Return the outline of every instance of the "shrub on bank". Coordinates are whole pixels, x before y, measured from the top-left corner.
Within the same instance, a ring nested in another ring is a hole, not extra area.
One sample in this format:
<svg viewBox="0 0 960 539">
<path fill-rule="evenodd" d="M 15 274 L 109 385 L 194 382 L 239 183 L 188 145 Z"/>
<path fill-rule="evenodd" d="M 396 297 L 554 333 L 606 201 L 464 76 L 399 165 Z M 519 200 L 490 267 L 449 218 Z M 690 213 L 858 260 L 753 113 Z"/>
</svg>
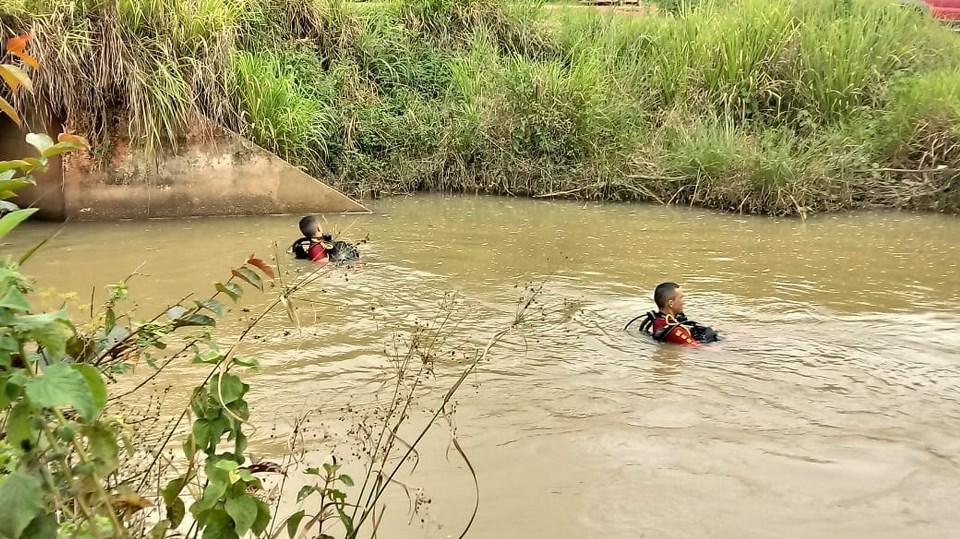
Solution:
<svg viewBox="0 0 960 539">
<path fill-rule="evenodd" d="M 160 147 L 198 114 L 209 115 L 349 192 L 374 194 L 423 189 L 677 201 L 759 213 L 790 214 L 877 204 L 957 210 L 949 195 L 956 175 L 940 172 L 934 181 L 917 170 L 932 162 L 955 168 L 956 92 L 960 39 L 912 10 L 873 0 L 699 1 L 677 10 L 639 16 L 481 0 L 396 0 L 373 4 L 326 0 L 292 3 L 275 0 L 234 0 L 218 5 L 126 0 L 123 14 L 93 3 L 68 11 L 63 0 L 43 0 L 44 8 L 9 10 L 0 18 L 7 26 L 39 30 L 40 54 L 63 69 L 51 69 L 37 91 L 54 109 L 93 134 L 111 132 L 97 123 L 119 110 L 131 116 L 130 137 Z M 100 58 L 123 58 L 115 63 L 97 61 L 84 73 L 85 49 L 109 30 L 121 36 Z M 902 186 L 925 184 L 923 196 Z"/>
</svg>

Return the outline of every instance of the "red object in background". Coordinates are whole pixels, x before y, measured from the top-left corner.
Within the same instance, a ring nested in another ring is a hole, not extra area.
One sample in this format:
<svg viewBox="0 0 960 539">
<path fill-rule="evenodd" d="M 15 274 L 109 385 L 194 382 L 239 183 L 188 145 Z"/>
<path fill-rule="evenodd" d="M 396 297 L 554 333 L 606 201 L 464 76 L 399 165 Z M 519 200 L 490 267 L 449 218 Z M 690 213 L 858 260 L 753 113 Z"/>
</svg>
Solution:
<svg viewBox="0 0 960 539">
<path fill-rule="evenodd" d="M 924 0 L 930 7 L 932 15 L 938 19 L 957 22 L 960 22 L 960 0 Z"/>
</svg>

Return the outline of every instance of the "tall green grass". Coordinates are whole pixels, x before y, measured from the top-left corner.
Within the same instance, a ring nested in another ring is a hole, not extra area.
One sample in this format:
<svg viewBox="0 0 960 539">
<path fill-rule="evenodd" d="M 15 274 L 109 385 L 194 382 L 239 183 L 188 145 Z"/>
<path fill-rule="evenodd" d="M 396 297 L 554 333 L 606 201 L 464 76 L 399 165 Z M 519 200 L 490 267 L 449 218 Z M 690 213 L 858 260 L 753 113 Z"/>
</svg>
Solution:
<svg viewBox="0 0 960 539">
<path fill-rule="evenodd" d="M 425 189 L 653 200 L 759 213 L 792 214 L 876 205 L 956 210 L 958 154 L 960 39 L 930 19 L 882 0 L 697 0 L 645 17 L 570 8 L 541 9 L 537 3 L 484 0 L 391 0 L 376 4 L 331 0 L 195 0 L 37 0 L 0 6 L 0 26 L 35 32 L 38 52 L 47 67 L 37 82 L 39 100 L 59 116 L 95 136 L 122 135 L 157 149 L 171 145 L 201 114 L 238 130 L 300 166 L 350 192 L 378 194 Z"/>
</svg>

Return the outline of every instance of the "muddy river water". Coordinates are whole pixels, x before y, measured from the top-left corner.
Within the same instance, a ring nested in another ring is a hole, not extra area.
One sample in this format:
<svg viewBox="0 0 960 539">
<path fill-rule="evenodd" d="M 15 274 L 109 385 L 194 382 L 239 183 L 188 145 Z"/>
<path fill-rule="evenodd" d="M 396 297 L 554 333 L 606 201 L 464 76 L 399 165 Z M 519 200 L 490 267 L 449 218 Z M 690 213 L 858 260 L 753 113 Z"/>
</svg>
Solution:
<svg viewBox="0 0 960 539">
<path fill-rule="evenodd" d="M 510 322 L 526 285 L 543 286 L 535 318 L 493 351 L 456 397 L 456 433 L 478 473 L 481 506 L 470 536 L 488 538 L 954 538 L 960 532 L 960 218 L 896 213 L 863 213 L 816 217 L 806 222 L 725 215 L 691 209 L 427 195 L 374 202 L 371 216 L 330 218 L 329 225 L 356 239 L 369 235 L 362 268 L 332 274 L 303 292 L 301 331 L 292 330 L 282 311 L 268 317 L 243 352 L 260 357 L 264 368 L 252 375 L 253 450 L 268 458 L 282 448 L 279 438 L 299 412 L 319 407 L 314 429 L 337 436 L 344 432 L 343 406 L 359 409 L 379 403 L 391 374 L 384 350 L 418 322 L 435 320 L 445 300 L 455 301 L 445 339 L 455 353 L 438 363 L 416 408 L 431 410 L 462 367 L 461 351 L 480 344 Z M 79 301 L 142 265 L 130 288 L 146 314 L 190 291 L 207 289 L 252 252 L 269 257 L 275 240 L 284 246 L 295 238 L 296 217 L 264 217 L 69 225 L 27 269 L 40 284 L 78 293 Z M 432 501 L 411 519 L 403 494 L 392 494 L 381 537 L 457 537 L 473 506 L 473 482 L 451 445 L 446 423 L 426 437 L 417 470 L 397 477 Z M 653 286 L 674 279 L 687 289 L 687 314 L 720 330 L 726 339 L 702 351 L 662 346 L 623 331 L 624 322 L 650 308 Z M 162 377 L 174 402 L 185 397 L 199 371 L 192 365 L 176 365 Z M 2 251 L 11 253 L 50 232 L 54 225 L 28 224 Z M 249 295 L 244 305 L 254 311 L 268 297 Z M 234 321 L 221 330 L 226 338 L 241 326 Z M 320 453 L 330 443 L 307 440 Z"/>
</svg>

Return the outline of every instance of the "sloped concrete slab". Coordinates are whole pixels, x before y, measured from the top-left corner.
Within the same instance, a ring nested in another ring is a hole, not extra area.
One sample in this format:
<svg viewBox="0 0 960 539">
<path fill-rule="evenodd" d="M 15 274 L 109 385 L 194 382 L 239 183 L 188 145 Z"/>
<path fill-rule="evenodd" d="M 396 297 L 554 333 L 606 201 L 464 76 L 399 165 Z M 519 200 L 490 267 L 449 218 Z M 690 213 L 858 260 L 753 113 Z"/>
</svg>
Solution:
<svg viewBox="0 0 960 539">
<path fill-rule="evenodd" d="M 177 151 L 152 157 L 122 141 L 113 143 L 103 163 L 97 163 L 88 155 L 67 155 L 62 162 L 51 163 L 50 171 L 36 178 L 38 187 L 22 192 L 18 203 L 40 207 L 39 217 L 58 220 L 103 220 L 236 215 L 331 213 L 370 213 L 363 205 L 302 171 L 279 157 L 234 133 L 207 124 L 205 135 L 185 138 Z"/>
</svg>

